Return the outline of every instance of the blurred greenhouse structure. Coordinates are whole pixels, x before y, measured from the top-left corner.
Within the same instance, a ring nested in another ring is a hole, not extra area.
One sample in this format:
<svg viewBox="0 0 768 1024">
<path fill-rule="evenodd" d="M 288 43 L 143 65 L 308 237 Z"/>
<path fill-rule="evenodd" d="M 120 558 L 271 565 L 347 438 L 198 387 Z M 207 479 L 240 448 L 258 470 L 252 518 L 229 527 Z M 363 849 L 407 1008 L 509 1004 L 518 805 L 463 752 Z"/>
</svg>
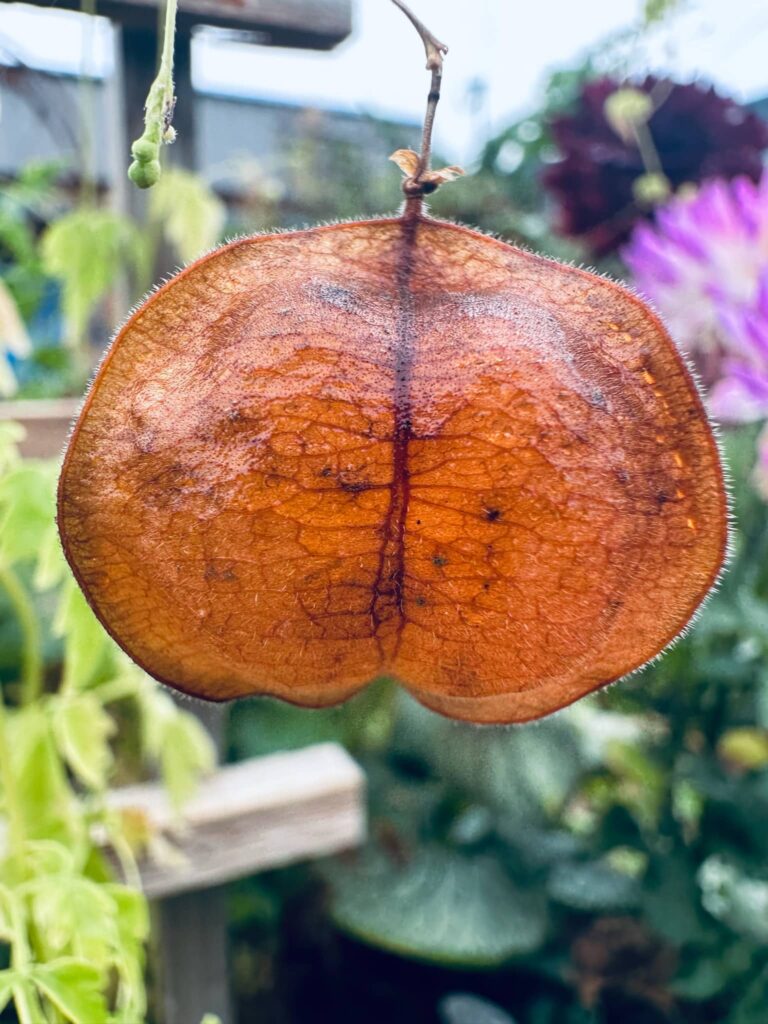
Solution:
<svg viewBox="0 0 768 1024">
<path fill-rule="evenodd" d="M 173 698 L 129 660 L 99 626 L 63 560 L 53 517 L 60 453 L 90 375 L 115 327 L 156 282 L 233 235 L 393 213 L 402 198 L 392 150 L 418 146 L 426 81 L 421 52 L 394 10 L 391 24 L 413 47 L 399 51 L 384 32 L 389 0 L 180 0 L 174 143 L 164 147 L 161 181 L 142 193 L 126 177 L 157 57 L 159 4 L 151 0 L 79 0 L 30 6 L 3 1 L 0 7 L 0 1023 L 5 1024 L 309 1024 L 767 1024 L 768 1004 L 768 173 L 768 64 L 757 69 L 751 89 L 731 80 L 741 47 L 768 48 L 768 10 L 751 0 L 656 0 L 585 0 L 578 20 L 585 47 L 557 34 L 576 14 L 560 0 L 541 0 L 535 12 L 498 0 L 459 5 L 413 0 L 412 6 L 440 37 L 453 24 L 438 148 L 469 171 L 435 195 L 431 211 L 557 258 L 592 267 L 639 290 L 660 313 L 700 380 L 707 409 L 719 419 L 732 496 L 731 556 L 720 585 L 687 635 L 643 671 L 542 721 L 514 728 L 470 726 L 442 719 L 385 679 L 338 708 L 312 711 L 265 699 L 238 701 L 219 712 Z M 503 95 L 503 62 L 525 64 L 523 21 L 552 23 L 552 66 L 540 66 L 528 100 Z M 215 91 L 200 72 L 206 45 L 222 71 L 260 61 L 288 67 L 279 87 Z M 732 62 L 693 73 L 682 57 L 716 23 Z M 417 93 L 411 106 L 397 99 L 412 67 Z M 381 94 L 380 106 L 355 98 L 364 87 Z M 452 59 L 464 71 L 451 87 Z M 339 102 L 323 99 L 339 81 Z"/>
</svg>

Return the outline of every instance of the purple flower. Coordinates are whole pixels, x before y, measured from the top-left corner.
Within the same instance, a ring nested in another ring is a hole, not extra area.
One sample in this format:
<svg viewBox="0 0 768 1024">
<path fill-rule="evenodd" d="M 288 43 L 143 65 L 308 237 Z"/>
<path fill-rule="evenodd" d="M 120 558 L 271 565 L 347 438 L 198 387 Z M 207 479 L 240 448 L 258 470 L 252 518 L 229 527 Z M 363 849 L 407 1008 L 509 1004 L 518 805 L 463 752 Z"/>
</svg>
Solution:
<svg viewBox="0 0 768 1024">
<path fill-rule="evenodd" d="M 727 422 L 747 422 L 768 419 L 768 170 L 757 185 L 744 178 L 730 182 L 712 181 L 704 184 L 694 195 L 676 198 L 657 212 L 654 225 L 639 224 L 622 254 L 639 290 L 649 298 L 665 317 L 674 339 L 692 358 L 709 390 L 708 401 L 713 414 Z M 768 501 L 768 426 L 760 436 L 754 483 Z"/>
<path fill-rule="evenodd" d="M 717 180 L 705 183 L 693 194 L 677 197 L 657 212 L 654 225 L 639 223 L 622 255 L 639 290 L 662 312 L 677 344 L 693 359 L 707 386 L 712 388 L 711 403 L 718 415 L 731 420 L 751 420 L 768 415 L 768 174 L 757 184 L 743 177 L 730 182 Z"/>
</svg>

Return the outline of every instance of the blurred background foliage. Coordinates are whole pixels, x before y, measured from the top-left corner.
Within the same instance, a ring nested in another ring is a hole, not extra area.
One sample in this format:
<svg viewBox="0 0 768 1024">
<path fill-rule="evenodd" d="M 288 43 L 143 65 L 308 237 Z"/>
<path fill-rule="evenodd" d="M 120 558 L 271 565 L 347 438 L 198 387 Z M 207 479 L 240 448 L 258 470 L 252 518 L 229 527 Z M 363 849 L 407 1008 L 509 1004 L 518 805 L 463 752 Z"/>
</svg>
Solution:
<svg viewBox="0 0 768 1024">
<path fill-rule="evenodd" d="M 486 143 L 471 174 L 437 193 L 432 210 L 558 257 L 579 261 L 639 283 L 676 325 L 676 338 L 703 375 L 710 394 L 728 389 L 723 447 L 732 483 L 734 517 L 730 569 L 688 635 L 645 671 L 541 723 L 507 729 L 458 725 L 427 711 L 386 680 L 337 710 L 306 711 L 263 700 L 240 701 L 231 710 L 227 756 L 238 759 L 332 739 L 344 744 L 364 766 L 369 783 L 370 839 L 364 849 L 322 864 L 269 873 L 230 886 L 232 962 L 240 1020 L 276 1024 L 313 1020 L 459 1024 L 760 1024 L 768 1020 L 768 529 L 760 425 L 768 412 L 768 186 L 761 179 L 768 129 L 757 115 L 704 85 L 653 78 L 627 65 L 627 33 L 601 41 L 580 65 L 551 74 L 538 105 Z M 14 742 L 3 771 L 3 812 L 9 823 L 0 903 L 0 1005 L 12 996 L 33 1023 L 38 1000 L 51 1021 L 111 1019 L 132 1024 L 147 1012 L 143 982 L 146 906 L 103 855 L 104 842 L 117 850 L 126 880 L 135 879 L 134 856 L 153 837 L 105 810 L 105 787 L 159 770 L 180 802 L 212 756 L 197 727 L 115 650 L 96 625 L 62 564 L 52 524 L 54 464 L 18 459 L 13 428 L 4 423 L 0 453 L 0 670 L 6 702 L 0 733 Z M 231 234 L 392 210 L 399 172 L 348 141 L 331 143 L 311 127 L 289 147 L 279 176 L 252 162 L 232 170 L 239 187 L 215 190 L 198 175 L 167 167 L 141 222 L 110 208 L 92 188 L 73 192 L 57 163 L 31 164 L 0 189 L 0 384 L 6 394 L 34 398 L 80 393 L 102 339 L 152 283 L 159 267 L 186 262 Z M 370 121 L 382 154 L 412 142 L 412 132 Z M 644 20 L 655 23 L 676 6 L 674 0 L 645 0 Z M 734 284 L 723 271 L 719 242 L 740 271 Z M 65 992 L 80 989 L 81 1003 L 70 1006 Z M 43 965 L 36 975 L 21 970 L 32 960 Z M 687 327 L 704 306 L 710 319 Z"/>
</svg>

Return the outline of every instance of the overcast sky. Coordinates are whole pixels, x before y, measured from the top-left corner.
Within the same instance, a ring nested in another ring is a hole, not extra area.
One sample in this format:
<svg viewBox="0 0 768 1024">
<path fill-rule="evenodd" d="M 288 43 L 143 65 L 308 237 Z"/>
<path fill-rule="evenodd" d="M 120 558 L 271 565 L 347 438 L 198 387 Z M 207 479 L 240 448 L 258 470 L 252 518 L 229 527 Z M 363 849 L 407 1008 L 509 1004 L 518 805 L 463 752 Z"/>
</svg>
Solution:
<svg viewBox="0 0 768 1024">
<path fill-rule="evenodd" d="M 504 125 L 535 101 L 547 69 L 572 66 L 579 53 L 612 31 L 635 23 L 642 0 L 412 0 L 412 6 L 438 37 L 450 46 L 437 129 L 438 146 L 449 158 L 468 160 L 488 133 Z M 331 53 L 316 54 L 224 42 L 213 33 L 202 34 L 196 45 L 195 80 L 199 88 L 367 111 L 415 120 L 421 118 L 428 79 L 418 38 L 401 13 L 387 0 L 354 0 L 355 29 L 351 38 Z M 768 2 L 764 0 L 687 0 L 684 11 L 636 57 L 639 67 L 670 71 L 679 77 L 702 77 L 745 100 L 768 95 Z M 32 65 L 78 71 L 86 47 L 95 70 L 108 73 L 111 61 L 109 31 L 104 23 L 88 34 L 81 27 L 86 20 L 79 15 L 3 3 L 0 7 L 0 53 L 11 49 Z M 470 99 L 473 83 L 486 85 L 483 110 L 472 109 Z"/>
</svg>

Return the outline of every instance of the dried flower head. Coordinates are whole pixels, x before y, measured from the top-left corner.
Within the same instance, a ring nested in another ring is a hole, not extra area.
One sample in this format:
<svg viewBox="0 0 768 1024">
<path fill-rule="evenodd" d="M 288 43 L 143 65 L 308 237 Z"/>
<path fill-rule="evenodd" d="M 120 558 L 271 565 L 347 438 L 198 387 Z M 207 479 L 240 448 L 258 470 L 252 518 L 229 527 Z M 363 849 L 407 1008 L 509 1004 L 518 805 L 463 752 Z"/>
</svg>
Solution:
<svg viewBox="0 0 768 1024">
<path fill-rule="evenodd" d="M 652 214 L 653 204 L 684 185 L 714 178 L 730 179 L 741 175 L 757 181 L 762 170 L 762 153 L 768 146 L 768 125 L 734 101 L 698 84 L 680 84 L 650 76 L 631 88 L 609 77 L 585 84 L 573 110 L 554 119 L 550 129 L 562 158 L 544 171 L 543 183 L 555 199 L 560 210 L 559 225 L 561 232 L 583 241 L 595 256 L 608 255 L 627 239 L 636 222 Z M 648 166 L 647 153 L 643 153 L 643 138 L 650 141 L 658 167 Z"/>
</svg>

